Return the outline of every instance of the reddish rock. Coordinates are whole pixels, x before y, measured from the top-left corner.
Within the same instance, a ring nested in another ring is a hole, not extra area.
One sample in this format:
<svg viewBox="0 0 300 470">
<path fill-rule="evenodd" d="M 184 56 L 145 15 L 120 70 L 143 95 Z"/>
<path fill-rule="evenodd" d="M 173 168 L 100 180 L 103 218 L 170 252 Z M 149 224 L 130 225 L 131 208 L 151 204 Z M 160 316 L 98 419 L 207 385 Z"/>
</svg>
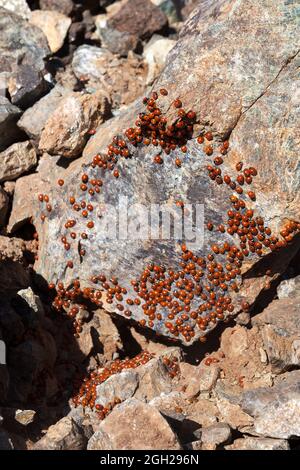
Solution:
<svg viewBox="0 0 300 470">
<path fill-rule="evenodd" d="M 104 120 L 108 115 L 110 107 L 108 99 L 102 92 L 99 91 L 92 95 L 77 93 L 72 93 L 61 100 L 58 106 L 48 119 L 42 132 L 39 144 L 39 149 L 53 155 L 60 155 L 69 158 L 73 158 L 78 157 L 87 142 L 89 135 L 89 131 L 95 130 Z"/>
<path fill-rule="evenodd" d="M 141 449 L 156 450 L 162 449 L 167 450 L 179 450 L 181 447 L 176 436 L 163 416 L 153 407 L 138 400 L 131 398 L 115 408 L 107 418 L 100 424 L 100 430 L 105 432 L 109 436 L 113 450 L 137 450 Z M 105 450 L 104 446 L 101 450 Z"/>
</svg>

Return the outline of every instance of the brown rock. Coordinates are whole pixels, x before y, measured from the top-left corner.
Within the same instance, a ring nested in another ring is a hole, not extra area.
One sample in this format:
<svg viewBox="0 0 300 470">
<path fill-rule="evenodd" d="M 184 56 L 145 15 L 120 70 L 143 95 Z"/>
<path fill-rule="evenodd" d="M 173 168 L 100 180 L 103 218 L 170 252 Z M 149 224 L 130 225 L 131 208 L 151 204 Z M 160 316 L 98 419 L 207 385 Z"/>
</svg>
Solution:
<svg viewBox="0 0 300 470">
<path fill-rule="evenodd" d="M 137 56 L 129 53 L 127 59 L 115 57 L 111 52 L 106 49 L 88 45 L 82 45 L 74 52 L 72 63 L 72 67 L 77 79 L 85 83 L 86 88 L 91 92 L 97 89 L 105 90 L 111 98 L 113 107 L 118 108 L 123 105 L 126 105 L 132 102 L 144 92 L 146 86 L 145 82 L 147 73 L 147 67 L 144 61 Z"/>
<path fill-rule="evenodd" d="M 243 113 L 247 111 L 266 90 L 285 66 L 299 52 L 295 33 L 297 26 L 296 4 L 286 5 L 283 0 L 275 3 L 269 2 L 262 5 L 259 0 L 252 1 L 250 6 L 247 1 L 242 1 L 238 4 L 233 0 L 226 2 L 202 2 L 194 11 L 182 29 L 179 41 L 170 54 L 167 64 L 156 86 L 158 88 L 163 86 L 170 90 L 170 100 L 180 97 L 187 108 L 195 110 L 202 124 L 210 121 L 218 134 L 225 135 L 232 130 Z M 266 45 L 266 15 L 269 19 L 268 42 Z M 269 116 L 270 107 L 264 111 L 263 116 Z M 170 109 L 169 113 L 175 116 L 175 111 Z M 192 39 L 194 48 L 189 47 Z M 180 81 L 177 77 L 180 69 Z M 253 133 L 257 126 L 253 125 Z M 252 111 L 256 112 L 254 105 Z"/>
<path fill-rule="evenodd" d="M 103 44 L 112 52 L 122 55 L 126 55 L 128 51 L 136 49 L 138 39 L 147 39 L 155 32 L 159 31 L 166 27 L 168 22 L 167 18 L 162 11 L 149 0 L 123 0 L 118 3 L 118 8 L 114 8 L 111 14 L 108 14 L 107 18 L 102 27 L 98 27 L 98 31 Z"/>
<path fill-rule="evenodd" d="M 0 153 L 0 182 L 16 179 L 21 175 L 29 170 L 36 165 L 37 161 L 36 153 L 30 142 L 31 141 L 27 141 L 14 144 L 8 148 L 4 151 Z"/>
<path fill-rule="evenodd" d="M 219 416 L 219 411 L 216 405 L 213 401 L 205 399 L 199 399 L 190 405 L 187 411 L 187 418 L 200 424 L 204 427 L 210 426 L 216 423 Z M 225 421 L 227 420 L 222 420 Z"/>
<path fill-rule="evenodd" d="M 25 243 L 23 240 L 15 238 L 10 238 L 3 236 L 0 235 L 0 260 L 3 261 L 7 259 L 11 259 L 13 261 L 22 261 L 23 257 L 23 252 L 25 249 Z"/>
<path fill-rule="evenodd" d="M 91 326 L 88 324 L 83 324 L 82 331 L 77 340 L 77 343 L 80 350 L 84 356 L 85 357 L 89 356 L 93 348 L 93 339 L 91 333 Z"/>
<path fill-rule="evenodd" d="M 162 392 L 161 394 L 153 398 L 149 403 L 152 407 L 153 406 L 158 409 L 162 414 L 167 415 L 171 413 L 177 412 L 181 412 L 186 414 L 186 409 L 190 406 L 181 393 L 177 391 L 172 391 L 174 392 L 166 393 Z"/>
<path fill-rule="evenodd" d="M 221 399 L 216 401 L 216 405 L 221 421 L 228 423 L 232 429 L 238 429 L 242 428 L 246 426 L 251 426 L 254 421 L 252 417 L 243 411 L 239 405 L 232 403 L 225 399 Z"/>
<path fill-rule="evenodd" d="M 198 8 L 199 3 L 198 0 L 185 0 L 184 3 L 184 5 L 181 11 L 181 12 L 182 17 L 185 21 L 197 6 Z M 205 9 L 205 4 L 204 7 Z"/>
<path fill-rule="evenodd" d="M 56 52 L 62 47 L 69 28 L 71 24 L 71 19 L 63 14 L 53 10 L 35 10 L 31 12 L 31 13 L 29 22 L 34 25 L 40 28 L 43 32 L 47 38 L 50 49 L 52 53 Z"/>
<path fill-rule="evenodd" d="M 68 417 L 63 418 L 54 425 L 50 426 L 45 436 L 41 439 L 33 446 L 33 450 L 81 450 L 85 448 L 87 440 L 82 431 L 80 427 L 76 424 L 74 420 Z"/>
<path fill-rule="evenodd" d="M 110 315 L 102 309 L 99 309 L 95 311 L 93 320 L 92 325 L 99 335 L 99 340 L 102 346 L 103 350 L 101 358 L 104 362 L 112 360 L 118 352 L 123 346 L 118 330 L 115 325 Z"/>
<path fill-rule="evenodd" d="M 230 445 L 225 446 L 225 450 L 289 450 L 290 448 L 288 441 L 281 439 L 262 438 L 250 437 L 241 438 L 237 439 Z"/>
<path fill-rule="evenodd" d="M 3 188 L 10 198 L 11 197 L 12 197 L 14 193 L 16 183 L 14 182 L 16 181 L 6 181 L 3 186 Z"/>
<path fill-rule="evenodd" d="M 190 399 L 196 396 L 202 392 L 207 392 L 211 391 L 215 384 L 219 376 L 220 369 L 217 365 L 213 364 L 206 366 L 203 362 L 198 366 L 193 366 L 187 363 L 180 363 L 181 378 L 180 383 L 185 388 L 184 395 L 186 398 Z"/>
<path fill-rule="evenodd" d="M 23 240 L 15 238 L 9 238 L 4 236 L 0 236 L 0 293 L 5 294 L 5 298 L 8 298 L 18 290 L 28 286 L 30 278 L 29 273 L 25 266 L 24 253 L 26 247 Z M 3 306 L 5 311 L 7 306 Z M 14 330 L 12 329 L 11 333 L 13 334 Z"/>
<path fill-rule="evenodd" d="M 0 187 L 0 227 L 4 225 L 6 221 L 7 212 L 8 210 L 9 200 L 8 196 L 4 190 Z"/>
<path fill-rule="evenodd" d="M 26 426 L 30 424 L 34 421 L 36 415 L 36 411 L 32 410 L 24 410 L 19 409 L 15 410 L 15 419 L 16 421 L 24 426 Z"/>
<path fill-rule="evenodd" d="M 134 398 L 131 398 L 115 408 L 100 425 L 100 430 L 105 432 L 109 436 L 114 450 L 137 450 L 142 449 L 157 450 L 161 449 L 168 450 L 179 450 L 181 447 L 176 437 L 167 422 L 155 408 Z"/>
<path fill-rule="evenodd" d="M 39 0 L 39 5 L 41 10 L 47 10 L 56 11 L 62 14 L 69 16 L 72 12 L 74 8 L 74 4 L 72 0 Z"/>
<path fill-rule="evenodd" d="M 68 158 L 73 158 L 79 156 L 88 138 L 88 132 L 97 128 L 100 123 L 103 122 L 109 111 L 109 103 L 106 96 L 99 91 L 92 95 L 83 95 L 79 93 L 74 93 L 64 98 L 56 109 L 50 116 L 46 123 L 40 138 L 39 149 L 52 155 L 59 154 Z"/>
<path fill-rule="evenodd" d="M 30 219 L 34 213 L 35 209 L 34 208 L 37 203 L 37 195 L 42 192 L 45 194 L 46 185 L 42 182 L 38 174 L 31 174 L 33 175 L 24 176 L 18 179 L 16 183 L 13 201 L 13 205 L 11 214 L 9 219 L 8 228 L 8 232 L 12 233 L 20 227 Z"/>
<path fill-rule="evenodd" d="M 242 155 L 247 164 L 254 166 L 261 177 L 254 180 L 253 189 L 257 196 L 253 206 L 264 212 L 268 210 L 270 222 L 274 220 L 273 225 L 278 231 L 283 228 L 284 220 L 299 220 L 300 212 L 300 186 L 297 176 L 296 160 L 298 156 L 297 141 L 300 137 L 300 130 L 295 124 L 300 118 L 299 104 L 300 99 L 297 93 L 296 78 L 300 60 L 298 56 L 291 60 L 290 65 L 284 66 L 278 78 L 264 91 L 262 96 L 242 115 L 232 133 L 231 137 L 232 145 L 229 157 L 233 169 Z M 274 153 L 276 153 L 276 165 L 272 165 Z M 277 213 L 284 214 L 276 221 Z M 247 135 L 247 140 L 242 139 L 242 135 Z M 272 198 L 272 204 L 269 203 Z"/>
<path fill-rule="evenodd" d="M 222 381 L 224 387 L 230 389 L 232 393 L 238 394 L 244 390 L 261 386 L 272 385 L 272 380 L 270 374 L 270 368 L 264 359 L 263 362 L 261 352 L 263 348 L 263 341 L 261 336 L 257 327 L 249 329 L 238 325 L 232 328 L 226 328 L 221 337 L 221 350 L 225 356 L 221 361 L 222 372 L 224 377 Z"/>
</svg>

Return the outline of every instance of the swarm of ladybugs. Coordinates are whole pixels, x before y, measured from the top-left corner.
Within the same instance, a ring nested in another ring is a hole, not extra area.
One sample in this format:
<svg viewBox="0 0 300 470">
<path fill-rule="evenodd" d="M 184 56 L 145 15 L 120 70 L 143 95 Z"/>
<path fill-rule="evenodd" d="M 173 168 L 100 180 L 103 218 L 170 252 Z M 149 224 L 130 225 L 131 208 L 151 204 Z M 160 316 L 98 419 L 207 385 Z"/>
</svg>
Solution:
<svg viewBox="0 0 300 470">
<path fill-rule="evenodd" d="M 112 303 L 116 309 L 129 319 L 132 315 L 132 307 L 139 307 L 144 317 L 140 321 L 141 326 L 153 329 L 159 324 L 169 336 L 180 339 L 187 343 L 191 342 L 195 335 L 200 336 L 200 341 L 205 342 L 205 335 L 216 322 L 226 321 L 227 317 L 240 307 L 247 312 L 250 306 L 246 300 L 241 301 L 241 305 L 234 305 L 230 293 L 239 291 L 239 278 L 242 272 L 242 263 L 251 253 L 262 256 L 270 251 L 274 251 L 286 246 L 300 229 L 300 223 L 293 221 L 288 221 L 278 236 L 272 235 L 271 229 L 265 225 L 263 218 L 256 215 L 253 209 L 249 207 L 248 201 L 255 201 L 256 195 L 250 186 L 257 175 L 256 167 L 246 166 L 242 161 L 236 164 L 236 177 L 222 173 L 222 165 L 229 150 L 229 140 L 217 144 L 211 130 L 207 130 L 197 137 L 198 144 L 203 146 L 204 153 L 212 158 L 207 168 L 208 177 L 218 185 L 225 185 L 230 193 L 228 198 L 229 208 L 222 224 L 216 227 L 208 220 L 207 227 L 208 231 L 227 232 L 232 238 L 232 243 L 214 243 L 205 257 L 201 257 L 187 248 L 183 243 L 181 247 L 181 262 L 172 268 L 152 263 L 145 266 L 139 277 L 131 280 L 133 295 L 129 295 L 126 288 L 120 285 L 116 277 L 108 278 L 102 273 L 93 276 L 90 281 L 94 287 L 82 287 L 79 278 L 66 287 L 61 281 L 55 285 L 51 283 L 49 287 L 57 290 L 53 304 L 56 309 L 66 312 L 73 319 L 74 333 L 77 337 L 82 330 L 82 320 L 79 315 L 87 300 L 99 308 Z M 187 150 L 187 143 L 193 136 L 196 113 L 192 110 L 185 110 L 179 97 L 172 104 L 178 115 L 176 121 L 169 124 L 158 104 L 160 99 L 164 99 L 169 94 L 165 88 L 144 98 L 145 112 L 139 114 L 134 127 L 128 128 L 123 135 L 114 136 L 105 153 L 95 155 L 90 163 L 94 173 L 93 179 L 84 173 L 80 176 L 79 193 L 85 196 L 76 201 L 75 195 L 69 195 L 68 203 L 71 210 L 80 215 L 85 222 L 86 231 L 80 233 L 76 231 L 76 220 L 72 218 L 65 221 L 65 234 L 60 238 L 65 250 L 69 251 L 76 240 L 86 240 L 94 228 L 93 213 L 97 194 L 103 190 L 103 173 L 108 172 L 117 179 L 121 176 L 118 167 L 118 159 L 131 157 L 130 148 L 151 145 L 157 147 L 157 154 L 154 158 L 154 164 L 163 165 L 165 154 L 172 158 L 172 152 L 176 149 L 182 152 L 183 158 Z M 38 199 L 42 205 L 41 221 L 45 222 L 47 216 L 52 210 L 48 194 L 39 194 Z M 174 160 L 175 170 L 179 172 L 184 160 L 176 156 Z M 74 265 L 73 260 L 68 260 L 66 269 L 73 269 Z M 80 245 L 79 255 L 85 257 L 85 248 Z M 180 200 L 175 203 L 184 209 L 184 201 Z M 58 179 L 58 186 L 62 187 L 65 181 Z"/>
<path fill-rule="evenodd" d="M 73 386 L 74 391 L 76 391 L 73 396 L 72 401 L 76 408 L 80 405 L 84 408 L 88 407 L 92 410 L 95 410 L 99 419 L 103 420 L 117 404 L 121 403 L 121 399 L 119 397 L 115 397 L 112 401 L 105 404 L 105 406 L 96 403 L 97 395 L 97 386 L 106 381 L 111 376 L 128 369 L 134 369 L 148 362 L 155 356 L 147 351 L 143 351 L 133 358 L 121 360 L 118 359 L 113 361 L 111 365 L 103 368 L 98 372 L 94 371 L 89 376 L 84 378 L 80 377 L 74 381 Z"/>
</svg>

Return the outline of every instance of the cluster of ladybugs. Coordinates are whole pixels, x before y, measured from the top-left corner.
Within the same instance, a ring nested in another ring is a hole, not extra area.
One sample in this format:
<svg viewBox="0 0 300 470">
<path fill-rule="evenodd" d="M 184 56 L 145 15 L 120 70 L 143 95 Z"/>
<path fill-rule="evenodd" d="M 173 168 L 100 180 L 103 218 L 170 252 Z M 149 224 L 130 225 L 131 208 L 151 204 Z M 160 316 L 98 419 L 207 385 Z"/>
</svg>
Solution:
<svg viewBox="0 0 300 470">
<path fill-rule="evenodd" d="M 227 219 L 216 228 L 208 221 L 207 229 L 238 236 L 238 244 L 226 242 L 212 245 L 206 257 L 199 257 L 183 244 L 182 248 L 181 260 L 178 267 L 169 269 L 162 265 L 148 264 L 138 278 L 131 280 L 133 296 L 128 294 L 127 289 L 119 284 L 118 279 L 114 277 L 109 279 L 102 273 L 91 278 L 92 287 L 81 287 L 79 279 L 75 279 L 72 285 L 66 287 L 61 283 L 49 285 L 58 291 L 53 303 L 57 309 L 64 310 L 72 318 L 76 336 L 81 333 L 83 321 L 78 314 L 87 299 L 99 307 L 114 303 L 117 310 L 127 317 L 131 318 L 133 307 L 140 306 L 145 317 L 139 322 L 143 326 L 168 332 L 169 336 L 182 339 L 187 343 L 193 339 L 196 330 L 201 331 L 200 341 L 205 341 L 205 333 L 218 321 L 224 321 L 235 309 L 229 291 L 238 292 L 238 279 L 241 274 L 242 261 L 252 253 L 262 256 L 266 249 L 273 251 L 285 246 L 300 228 L 300 224 L 290 220 L 281 232 L 281 240 L 272 234 L 270 228 L 265 226 L 263 218 L 255 216 L 253 209 L 247 207 L 247 197 L 254 202 L 256 194 L 249 188 L 258 171 L 253 167 L 243 168 L 243 161 L 236 165 L 236 178 L 222 173 L 221 167 L 229 148 L 229 142 L 225 141 L 218 145 L 218 155 L 214 157 L 215 147 L 212 131 L 206 131 L 196 139 L 203 148 L 204 153 L 212 158 L 211 164 L 207 165 L 208 177 L 217 184 L 225 184 L 232 193 L 228 200 L 232 208 L 227 211 Z M 128 146 L 151 145 L 158 147 L 159 151 L 153 161 L 158 164 L 163 164 L 163 154 L 168 155 L 178 147 L 185 154 L 187 150 L 187 142 L 192 136 L 196 115 L 193 110 L 185 111 L 179 98 L 172 103 L 179 115 L 175 123 L 169 124 L 158 105 L 159 93 L 153 92 L 151 97 L 143 99 L 146 109 L 145 113 L 140 113 L 134 127 L 128 128 L 123 136 L 115 136 L 109 144 L 105 155 L 96 154 L 91 163 L 97 174 L 93 179 L 85 173 L 81 174 L 80 191 L 87 196 L 77 201 L 74 196 L 70 196 L 69 203 L 72 209 L 86 219 L 86 227 L 91 231 L 94 227 L 92 216 L 94 208 L 91 198 L 101 191 L 103 180 L 97 176 L 99 172 L 111 171 L 116 178 L 120 176 L 116 166 L 119 158 L 130 158 L 130 151 Z M 72 242 L 79 238 L 82 242 L 88 238 L 88 231 L 76 233 L 76 218 L 71 218 L 64 223 L 67 234 L 62 236 L 61 240 L 66 250 L 70 250 Z M 48 196 L 41 194 L 37 196 L 41 203 L 46 203 L 46 212 L 51 212 L 52 208 Z M 240 306 L 245 310 L 249 310 L 249 304 L 244 300 Z M 80 244 L 80 257 L 85 256 L 85 248 Z M 182 161 L 176 157 L 175 162 L 176 167 L 181 167 Z M 161 88 L 160 95 L 164 97 L 168 94 L 167 90 Z M 73 269 L 73 260 L 67 262 L 67 268 Z M 63 187 L 64 181 L 59 179 L 57 184 Z M 43 212 L 41 217 L 44 222 L 46 216 Z M 184 201 L 180 201 L 180 205 L 184 209 Z"/>
</svg>

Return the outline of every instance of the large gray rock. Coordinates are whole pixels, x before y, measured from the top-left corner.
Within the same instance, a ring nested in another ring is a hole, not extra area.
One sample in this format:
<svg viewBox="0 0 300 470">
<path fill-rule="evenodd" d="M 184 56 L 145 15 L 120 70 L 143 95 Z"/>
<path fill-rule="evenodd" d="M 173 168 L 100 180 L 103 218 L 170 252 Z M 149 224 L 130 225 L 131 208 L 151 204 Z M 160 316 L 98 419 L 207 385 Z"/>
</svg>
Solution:
<svg viewBox="0 0 300 470">
<path fill-rule="evenodd" d="M 33 105 L 36 100 L 46 93 L 49 87 L 49 83 L 45 80 L 42 72 L 36 69 L 34 65 L 21 64 L 16 71 L 12 73 L 8 80 L 8 90 L 12 103 L 24 109 L 25 109 Z"/>
<path fill-rule="evenodd" d="M 241 149 L 245 164 L 257 166 L 258 172 L 253 186 L 257 194 L 256 203 L 242 197 L 277 235 L 284 224 L 284 219 L 299 220 L 298 170 L 295 165 L 298 156 L 295 152 L 299 129 L 295 125 L 300 108 L 298 104 L 299 96 L 296 89 L 297 49 L 296 37 L 297 25 L 295 4 L 282 1 L 262 3 L 256 0 L 250 4 L 245 0 L 238 3 L 232 1 L 216 2 L 204 12 L 200 7 L 182 30 L 180 39 L 169 55 L 166 66 L 155 88 L 165 87 L 171 91 L 168 98 L 158 100 L 170 119 L 174 118 L 175 109 L 169 102 L 180 96 L 186 109 L 195 109 L 200 124 L 210 123 L 217 139 L 233 131 L 229 151 L 221 170 L 233 178 L 233 166 Z M 55 282 L 60 278 L 67 286 L 75 278 L 80 278 L 82 285 L 93 287 L 90 277 L 104 273 L 109 279 L 114 274 L 131 297 L 135 296 L 130 280 L 138 277 L 147 263 L 151 262 L 171 268 L 178 267 L 181 260 L 179 243 L 173 240 L 143 239 L 143 235 L 137 240 L 132 237 L 117 239 L 107 234 L 107 229 L 101 234 L 105 223 L 102 212 L 93 217 L 94 226 L 86 240 L 80 242 L 86 253 L 82 260 L 78 253 L 78 238 L 67 252 L 60 240 L 67 219 L 75 219 L 78 234 L 86 230 L 86 221 L 80 213 L 69 209 L 68 200 L 72 194 L 78 201 L 82 201 L 81 176 L 84 171 L 91 179 L 100 174 L 90 166 L 92 158 L 100 152 L 104 152 L 113 137 L 134 124 L 137 114 L 145 108 L 137 103 L 100 128 L 85 148 L 83 158 L 65 172 L 65 184 L 58 193 L 56 185 L 50 194 L 56 209 L 42 226 L 38 220 L 40 212 L 35 216 L 40 242 L 40 259 L 35 268 L 45 278 Z M 136 227 L 138 220 L 135 203 L 152 204 L 166 203 L 177 211 L 176 217 L 181 217 L 183 211 L 172 203 L 179 198 L 185 202 L 205 204 L 205 222 L 211 221 L 218 227 L 229 208 L 228 198 L 231 194 L 225 184 L 217 186 L 208 179 L 206 166 L 212 162 L 195 140 L 189 141 L 181 170 L 174 167 L 174 159 L 182 154 L 178 149 L 158 167 L 153 161 L 158 149 L 152 145 L 135 148 L 129 145 L 132 158 L 120 160 L 118 164 L 120 178 L 114 178 L 106 172 L 103 178 L 103 188 L 99 196 L 92 199 L 98 207 L 118 207 L 121 195 L 126 195 L 129 208 L 129 224 Z M 298 248 L 293 244 L 259 262 L 255 255 L 250 254 L 243 266 L 243 285 L 239 295 L 231 294 L 237 314 L 244 296 L 251 304 L 266 285 L 266 281 L 274 279 L 284 270 Z M 206 256 L 212 244 L 237 241 L 227 233 L 206 232 L 204 246 L 202 226 L 196 232 L 199 236 L 192 248 L 198 256 Z M 165 322 L 167 311 L 161 308 L 162 319 L 154 322 L 153 329 L 160 334 L 169 335 Z M 146 320 L 140 308 L 135 305 L 131 308 L 133 320 Z M 287 121 L 288 140 L 283 140 L 277 129 L 285 127 Z M 195 329 L 195 339 L 211 330 L 215 325 L 209 325 L 206 332 Z M 65 270 L 66 262 L 73 259 L 74 270 Z M 127 210 L 124 198 L 120 203 L 122 215 Z M 144 213 L 139 219 L 141 228 L 146 228 Z M 247 143 L 256 138 L 255 153 Z M 191 304 L 191 310 L 199 306 L 199 301 L 194 298 Z M 116 306 L 107 305 L 108 311 L 117 311 Z M 264 28 L 266 16 L 272 26 Z M 266 128 L 270 138 L 265 139 Z M 289 156 L 287 174 L 287 152 Z M 221 255 L 217 260 L 224 261 Z"/>
<path fill-rule="evenodd" d="M 262 313 L 254 317 L 252 323 L 260 327 L 265 350 L 273 372 L 277 374 L 296 366 L 300 366 L 300 296 L 293 298 L 285 298 L 272 301 Z"/>
<path fill-rule="evenodd" d="M 25 107 L 30 105 L 30 103 L 44 92 L 46 85 L 44 80 L 45 68 L 44 60 L 50 52 L 46 38 L 41 30 L 35 26 L 31 25 L 21 17 L 7 10 L 0 7 L 0 29 L 2 33 L 0 39 L 0 75 L 6 80 L 11 79 L 10 87 L 13 99 L 15 103 L 20 102 L 20 105 Z"/>
<path fill-rule="evenodd" d="M 105 407 L 108 403 L 113 401 L 117 396 L 122 402 L 133 396 L 139 384 L 139 377 L 137 372 L 133 370 L 127 370 L 129 371 L 124 371 L 119 374 L 113 375 L 104 382 L 96 387 L 97 395 L 96 404 L 99 404 Z"/>
<path fill-rule="evenodd" d="M 300 275 L 297 276 L 282 280 L 277 289 L 277 294 L 279 299 L 289 298 L 293 298 L 297 297 L 299 293 L 300 281 Z"/>
<path fill-rule="evenodd" d="M 300 370 L 285 373 L 277 384 L 270 388 L 260 388 L 244 392 L 241 397 L 240 404 L 243 410 L 255 418 L 254 423 L 254 429 L 257 434 L 266 437 L 286 439 L 300 435 Z"/>
<path fill-rule="evenodd" d="M 63 96 L 68 92 L 66 89 L 59 85 L 56 85 L 48 94 L 43 97 L 38 101 L 30 108 L 26 110 L 18 121 L 18 125 L 29 137 L 33 139 L 38 140 L 47 121 L 50 115 L 54 112 Z"/>
<path fill-rule="evenodd" d="M 202 450 L 215 450 L 215 448 L 222 444 L 225 444 L 230 441 L 231 437 L 231 430 L 228 424 L 219 422 L 208 427 L 199 430 L 199 436 L 201 440 L 202 444 Z M 197 436 L 198 431 L 195 431 L 195 435 Z"/>
<path fill-rule="evenodd" d="M 0 151 L 4 150 L 7 147 L 11 144 L 17 141 L 22 135 L 22 134 L 16 123 L 21 114 L 21 110 L 16 106 L 12 105 L 6 97 L 0 95 Z"/>
</svg>

